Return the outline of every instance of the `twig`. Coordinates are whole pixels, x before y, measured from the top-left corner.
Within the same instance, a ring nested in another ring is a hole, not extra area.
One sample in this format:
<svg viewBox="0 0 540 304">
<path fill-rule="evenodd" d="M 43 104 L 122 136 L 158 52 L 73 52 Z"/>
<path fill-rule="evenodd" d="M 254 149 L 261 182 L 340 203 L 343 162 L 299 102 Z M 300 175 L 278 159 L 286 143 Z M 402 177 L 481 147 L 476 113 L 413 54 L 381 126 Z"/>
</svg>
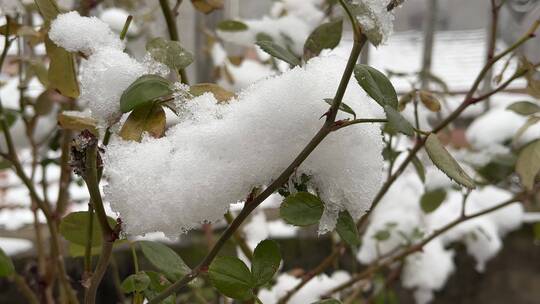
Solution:
<svg viewBox="0 0 540 304">
<path fill-rule="evenodd" d="M 341 291 L 353 285 L 357 282 L 373 274 L 382 268 L 387 267 L 398 261 L 402 260 L 411 254 L 421 251 L 426 245 L 436 238 L 460 224 L 464 222 L 487 214 L 498 210 L 520 201 L 527 197 L 527 193 L 521 193 L 510 199 L 499 204 L 470 215 L 461 215 L 455 220 L 451 222 L 439 229 L 434 231 L 431 235 L 420 242 L 412 245 L 404 249 L 399 253 L 385 259 L 377 259 L 362 272 L 354 276 L 348 281 L 334 288 L 326 294 L 329 295 Z"/>
<path fill-rule="evenodd" d="M 90 284 L 85 294 L 85 304 L 94 304 L 96 295 L 97 289 L 106 271 L 112 252 L 114 242 L 118 236 L 117 232 L 110 227 L 104 207 L 99 188 L 99 175 L 97 166 L 98 150 L 97 140 L 94 142 L 89 144 L 86 150 L 85 170 L 84 177 L 96 215 L 100 224 L 102 235 L 102 247 L 100 257 L 95 270 L 90 280 Z"/>
</svg>

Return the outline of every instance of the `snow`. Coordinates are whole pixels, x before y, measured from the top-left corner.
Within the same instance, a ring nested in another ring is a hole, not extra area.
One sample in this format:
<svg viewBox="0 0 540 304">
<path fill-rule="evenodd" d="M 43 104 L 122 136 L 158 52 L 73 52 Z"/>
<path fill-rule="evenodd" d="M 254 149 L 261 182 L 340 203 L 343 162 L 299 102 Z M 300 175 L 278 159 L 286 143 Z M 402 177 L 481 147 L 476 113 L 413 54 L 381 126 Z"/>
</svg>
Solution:
<svg viewBox="0 0 540 304">
<path fill-rule="evenodd" d="M 31 241 L 25 239 L 11 238 L 0 237 L 0 248 L 9 256 L 13 256 L 23 252 L 25 252 L 33 248 L 33 245 Z"/>
<path fill-rule="evenodd" d="M 504 108 L 495 108 L 476 118 L 469 127 L 466 132 L 467 139 L 475 149 L 488 149 L 493 146 L 505 144 L 513 139 L 518 131 L 527 121 L 527 117 L 515 113 Z M 536 139 L 540 138 L 540 124 L 538 123 L 532 126 L 518 139 L 517 143 L 521 145 Z"/>
<path fill-rule="evenodd" d="M 323 124 L 319 117 L 329 109 L 323 99 L 334 95 L 346 62 L 343 58 L 333 56 L 311 60 L 308 65 L 256 83 L 240 93 L 238 98 L 229 104 L 218 105 L 212 94 L 205 94 L 185 104 L 184 121 L 171 128 L 164 137 L 159 139 L 145 138 L 141 143 L 127 142 L 115 137 L 105 154 L 105 168 L 109 184 L 106 190 L 106 198 L 119 213 L 129 234 L 140 234 L 157 231 L 173 236 L 196 227 L 202 222 L 219 220 L 230 204 L 244 200 L 254 186 L 266 185 L 284 170 Z M 359 218 L 365 211 L 381 183 L 383 162 L 381 154 L 382 144 L 379 127 L 371 124 L 347 128 L 329 136 L 298 169 L 298 174 L 304 173 L 313 176 L 312 180 L 326 204 L 326 212 L 331 215 L 329 223 L 321 222 L 321 227 L 330 229 L 340 210 L 348 210 L 354 218 Z M 360 88 L 352 82 L 343 101 L 356 109 L 358 114 L 373 117 L 381 110 L 365 97 Z M 340 112 L 340 118 L 347 117 Z M 147 207 L 150 201 L 153 208 Z"/>
<path fill-rule="evenodd" d="M 428 183 L 425 188 L 431 190 L 441 188 L 447 190 L 447 197 L 440 207 L 427 215 L 421 210 L 419 202 L 424 191 L 424 186 L 411 169 L 398 179 L 373 213 L 368 227 L 362 241 L 363 246 L 359 250 L 357 257 L 362 264 L 370 264 L 382 255 L 391 254 L 411 242 L 419 242 L 413 237 L 415 230 L 427 236 L 459 218 L 462 210 L 462 193 L 452 189 L 452 184 L 448 182 L 436 168 L 427 167 Z M 402 281 L 404 287 L 415 289 L 415 298 L 419 304 L 428 303 L 433 297 L 433 292 L 441 289 L 454 270 L 453 252 L 444 248 L 455 242 L 464 243 L 468 253 L 476 260 L 476 270 L 480 272 L 484 271 L 487 263 L 499 252 L 502 246 L 502 239 L 508 232 L 518 229 L 525 218 L 523 206 L 519 203 L 514 203 L 494 212 L 465 221 L 439 236 L 426 245 L 423 251 L 407 257 L 404 267 Z M 505 190 L 492 186 L 487 186 L 471 192 L 466 203 L 466 214 L 469 215 L 486 210 L 511 198 L 512 194 Z M 383 230 L 390 231 L 389 239 L 377 241 L 374 237 L 376 233 Z"/>
<path fill-rule="evenodd" d="M 119 118 L 120 112 L 120 98 L 124 90 L 128 88 L 135 80 L 147 72 L 145 67 L 127 54 L 120 50 L 113 48 L 106 47 L 101 49 L 85 60 L 81 64 L 80 82 L 81 84 L 81 94 L 80 99 L 83 104 L 87 104 L 92 113 L 93 117 L 108 124 Z"/>
<path fill-rule="evenodd" d="M 422 253 L 417 253 L 407 256 L 401 279 L 403 286 L 407 288 L 415 289 L 414 296 L 417 304 L 422 304 L 429 303 L 433 297 L 433 292 L 442 289 L 446 282 L 448 277 L 454 272 L 455 268 L 453 261 L 454 251 L 446 250 L 440 240 L 434 240 L 426 245 L 423 249 Z"/>
<path fill-rule="evenodd" d="M 355 13 L 363 33 L 367 36 L 369 40 L 374 46 L 378 46 L 383 43 L 385 43 L 392 33 L 393 31 L 393 26 L 394 16 L 392 12 L 388 12 L 386 7 L 387 3 L 386 1 L 374 0 L 360 0 L 352 2 L 355 4 Z"/>
<path fill-rule="evenodd" d="M 0 15 L 7 15 L 11 17 L 15 17 L 19 14 L 23 13 L 24 12 L 24 8 L 20 2 L 19 0 L 1 0 L 0 3 Z"/>
<path fill-rule="evenodd" d="M 93 117 L 99 120 L 101 126 L 106 127 L 117 121 L 121 117 L 119 100 L 125 89 L 138 78 L 144 74 L 168 74 L 168 69 L 146 56 L 142 63 L 123 52 L 124 44 L 111 29 L 108 24 L 94 17 L 82 17 L 76 12 L 70 12 L 58 16 L 52 23 L 49 35 L 56 44 L 70 51 L 85 53 L 89 57 L 82 60 L 80 76 L 81 91 L 80 102 L 91 110 Z"/>
<path fill-rule="evenodd" d="M 108 8 L 101 12 L 99 18 L 109 26 L 112 30 L 118 34 L 120 34 L 122 31 L 129 14 L 128 12 L 120 8 Z M 131 22 L 127 32 L 127 36 L 132 36 L 137 35 L 140 31 L 139 27 L 133 22 Z"/>
<path fill-rule="evenodd" d="M 269 65 L 265 65 L 254 60 L 246 59 L 238 66 L 225 61 L 224 66 L 231 76 L 232 84 L 227 77 L 222 77 L 218 83 L 223 87 L 235 91 L 239 91 L 260 80 L 276 74 Z"/>
<path fill-rule="evenodd" d="M 294 304 L 298 304 L 313 303 L 321 299 L 319 298 L 328 292 L 332 289 L 349 280 L 351 276 L 347 273 L 342 271 L 336 271 L 330 276 L 322 274 L 315 277 L 311 280 L 301 289 L 291 297 L 287 303 Z M 276 284 L 269 289 L 261 289 L 258 294 L 259 299 L 266 304 L 275 304 L 290 290 L 300 283 L 301 279 L 285 273 L 280 275 L 277 279 Z"/>
<path fill-rule="evenodd" d="M 104 47 L 111 47 L 119 50 L 123 50 L 124 46 L 123 42 L 119 39 L 118 35 L 113 32 L 107 24 L 95 17 L 81 17 L 77 11 L 73 11 L 59 15 L 52 23 L 49 32 L 50 39 L 56 44 L 72 52 L 82 52 L 88 56 Z"/>
<path fill-rule="evenodd" d="M 284 47 L 289 47 L 295 54 L 299 56 L 303 54 L 304 43 L 309 35 L 325 18 L 324 13 L 321 9 L 323 1 L 319 0 L 282 0 L 274 3 L 269 14 L 259 19 L 246 19 L 241 21 L 247 25 L 248 29 L 244 31 L 235 32 L 217 31 L 218 36 L 225 41 L 247 47 L 254 47 L 257 35 L 263 33 L 271 37 L 278 44 Z"/>
</svg>

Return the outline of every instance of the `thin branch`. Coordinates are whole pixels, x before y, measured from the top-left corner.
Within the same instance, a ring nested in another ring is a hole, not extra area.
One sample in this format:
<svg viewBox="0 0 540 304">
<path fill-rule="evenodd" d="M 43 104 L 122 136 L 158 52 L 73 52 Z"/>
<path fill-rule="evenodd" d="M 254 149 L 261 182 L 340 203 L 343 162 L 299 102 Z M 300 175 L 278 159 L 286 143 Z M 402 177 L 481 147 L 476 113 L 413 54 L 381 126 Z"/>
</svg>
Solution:
<svg viewBox="0 0 540 304">
<path fill-rule="evenodd" d="M 208 267 L 224 245 L 228 239 L 232 237 L 234 233 L 245 219 L 267 198 L 286 182 L 296 169 L 333 130 L 336 115 L 345 93 L 348 84 L 350 80 L 361 50 L 366 41 L 365 35 L 362 35 L 354 40 L 353 46 L 346 67 L 335 95 L 334 101 L 327 115 L 327 120 L 318 132 L 300 153 L 282 173 L 261 193 L 251 200 L 246 201 L 243 209 L 222 234 L 214 246 L 203 260 L 188 274 L 149 301 L 149 304 L 154 304 L 159 303 L 166 298 L 179 290 L 202 273 L 207 271 Z"/>
<path fill-rule="evenodd" d="M 526 193 L 521 193 L 508 200 L 494 206 L 470 215 L 460 216 L 455 220 L 435 231 L 428 237 L 419 243 L 413 244 L 408 247 L 403 249 L 400 253 L 389 257 L 376 260 L 363 271 L 360 273 L 354 276 L 348 281 L 334 288 L 327 293 L 328 296 L 354 285 L 357 282 L 375 273 L 384 267 L 388 267 L 398 261 L 402 260 L 411 254 L 421 251 L 428 243 L 462 223 L 470 220 L 493 212 L 520 201 L 527 197 Z"/>
<path fill-rule="evenodd" d="M 100 257 L 95 270 L 91 277 L 89 286 L 85 294 L 85 304 L 94 304 L 95 302 L 97 289 L 107 269 L 112 252 L 114 242 L 118 236 L 117 232 L 110 227 L 107 216 L 105 212 L 101 195 L 99 188 L 99 172 L 97 167 L 98 153 L 98 149 L 97 140 L 93 143 L 89 143 L 86 153 L 84 179 L 87 185 L 91 200 L 102 231 L 102 245 Z"/>
</svg>

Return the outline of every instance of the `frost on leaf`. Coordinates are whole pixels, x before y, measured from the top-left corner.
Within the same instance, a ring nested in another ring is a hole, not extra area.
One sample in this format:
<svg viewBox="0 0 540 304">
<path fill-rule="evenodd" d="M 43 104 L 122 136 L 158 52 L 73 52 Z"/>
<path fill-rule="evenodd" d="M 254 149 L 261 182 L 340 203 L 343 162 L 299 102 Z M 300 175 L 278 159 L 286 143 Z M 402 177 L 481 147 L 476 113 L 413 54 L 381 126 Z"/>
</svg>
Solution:
<svg viewBox="0 0 540 304">
<path fill-rule="evenodd" d="M 394 15 L 390 12 L 387 11 L 387 2 L 379 0 L 358 0 L 353 2 L 352 6 L 357 19 L 361 27 L 362 31 L 373 45 L 377 46 L 386 41 L 393 31 L 393 27 Z"/>
<path fill-rule="evenodd" d="M 106 153 L 106 174 L 109 182 L 106 192 L 107 199 L 121 215 L 128 233 L 139 234 L 160 230 L 173 237 L 206 222 L 220 219 L 231 203 L 244 200 L 253 187 L 268 184 L 291 163 L 291 155 L 297 155 L 321 126 L 319 118 L 329 107 L 320 100 L 334 94 L 346 63 L 344 59 L 333 57 L 313 58 L 306 67 L 293 69 L 279 76 L 258 82 L 227 103 L 219 103 L 211 93 L 205 93 L 183 104 L 180 122 L 169 129 L 163 138 L 143 138 L 141 143 L 123 141 L 117 138 L 112 141 Z M 320 192 L 320 196 L 335 218 L 325 221 L 335 224 L 340 210 L 347 210 L 355 220 L 363 215 L 381 182 L 383 160 L 381 155 L 382 143 L 378 126 L 369 124 L 346 128 L 328 137 L 298 169 L 298 173 L 312 176 L 314 185 Z M 351 83 L 343 100 L 358 112 L 371 117 L 381 112 L 375 104 L 364 98 L 360 88 Z M 350 117 L 347 113 L 340 113 L 338 119 Z"/>
</svg>

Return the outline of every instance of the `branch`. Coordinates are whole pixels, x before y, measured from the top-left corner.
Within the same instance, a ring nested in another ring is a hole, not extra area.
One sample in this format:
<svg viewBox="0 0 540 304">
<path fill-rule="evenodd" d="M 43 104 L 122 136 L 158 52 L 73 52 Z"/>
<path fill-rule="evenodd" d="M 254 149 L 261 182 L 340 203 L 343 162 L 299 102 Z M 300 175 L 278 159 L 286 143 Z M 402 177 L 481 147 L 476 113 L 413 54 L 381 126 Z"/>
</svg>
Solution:
<svg viewBox="0 0 540 304">
<path fill-rule="evenodd" d="M 345 93 L 348 84 L 350 80 L 361 50 L 367 39 L 363 34 L 359 39 L 355 39 L 348 62 L 335 95 L 334 101 L 329 112 L 325 123 L 301 152 L 281 174 L 261 193 L 251 200 L 246 201 L 243 209 L 222 234 L 214 246 L 204 259 L 189 273 L 149 301 L 149 304 L 154 304 L 159 303 L 169 296 L 175 293 L 206 270 L 217 255 L 228 239 L 230 239 L 241 224 L 261 203 L 285 183 L 294 172 L 315 149 L 333 129 L 336 115 Z"/>
<path fill-rule="evenodd" d="M 38 194 L 34 184 L 25 173 L 20 161 L 7 123 L 2 101 L 0 99 L 0 126 L 4 135 L 8 151 L 4 156 L 12 165 L 14 171 L 26 187 L 31 197 L 45 216 L 51 237 L 51 250 L 50 254 L 60 275 L 59 277 L 61 285 L 67 294 L 69 303 L 78 303 L 75 293 L 69 282 L 69 278 L 65 269 L 60 247 L 60 242 L 58 230 L 54 216 L 50 208 Z M 7 33 L 5 39 L 4 49 L 0 58 L 0 70 L 2 69 L 7 53 L 12 41 L 8 37 Z M 6 16 L 6 32 L 9 33 L 10 20 L 9 16 Z"/>
<path fill-rule="evenodd" d="M 460 224 L 470 220 L 487 214 L 498 210 L 517 202 L 521 201 L 528 196 L 526 193 L 520 193 L 510 199 L 499 204 L 470 215 L 461 215 L 455 220 L 449 223 L 443 227 L 435 231 L 428 237 L 419 243 L 411 245 L 403 250 L 399 254 L 389 257 L 376 260 L 362 272 L 356 275 L 348 281 L 334 288 L 326 294 L 330 295 L 345 289 L 353 285 L 357 282 L 368 277 L 384 267 L 388 267 L 398 261 L 402 260 L 411 254 L 422 251 L 423 247 L 436 238 Z"/>
<path fill-rule="evenodd" d="M 88 190 L 90 194 L 91 201 L 99 221 L 102 233 L 102 247 L 100 257 L 95 270 L 90 280 L 90 284 L 85 294 L 85 304 L 94 304 L 95 302 L 97 289 L 106 271 L 112 252 L 114 241 L 118 238 L 118 233 L 110 227 L 103 205 L 103 203 L 99 188 L 99 175 L 97 166 L 98 156 L 98 148 L 97 139 L 93 138 L 89 143 L 86 150 L 85 163 L 84 179 L 87 185 Z"/>
</svg>

